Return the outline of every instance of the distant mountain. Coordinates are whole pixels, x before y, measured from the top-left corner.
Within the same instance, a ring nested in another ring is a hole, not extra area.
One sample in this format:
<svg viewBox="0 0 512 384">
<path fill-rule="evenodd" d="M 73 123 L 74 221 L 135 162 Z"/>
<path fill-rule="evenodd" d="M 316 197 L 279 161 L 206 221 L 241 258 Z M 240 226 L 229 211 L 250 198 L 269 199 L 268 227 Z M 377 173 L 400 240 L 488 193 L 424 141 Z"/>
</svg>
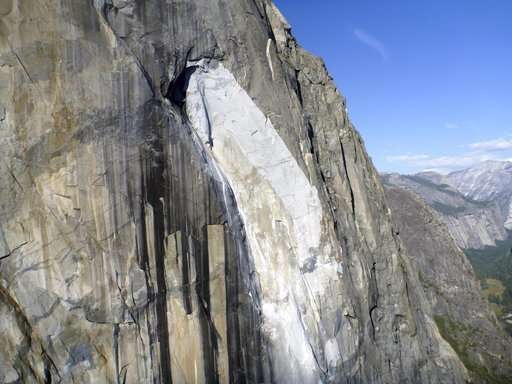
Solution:
<svg viewBox="0 0 512 384">
<path fill-rule="evenodd" d="M 425 172 L 414 175 L 384 174 L 382 178 L 385 185 L 402 187 L 419 195 L 438 213 L 441 219 L 447 226 L 457 245 L 465 249 L 481 249 L 487 246 L 495 246 L 497 241 L 506 239 L 507 235 L 505 224 L 507 217 L 500 205 L 492 201 L 477 201 L 457 190 L 451 182 L 450 177 L 433 172 Z"/>
<path fill-rule="evenodd" d="M 478 201 L 491 201 L 505 196 L 509 198 L 512 194 L 512 162 L 504 161 L 485 161 L 473 167 L 464 170 L 451 173 L 443 179 L 464 195 Z"/>
<path fill-rule="evenodd" d="M 492 202 L 498 205 L 504 220 L 504 226 L 508 229 L 512 229 L 512 162 L 496 161 L 487 161 L 465 170 L 454 172 L 448 175 L 445 179 L 448 183 L 465 196 L 474 200 L 481 202 Z"/>
</svg>

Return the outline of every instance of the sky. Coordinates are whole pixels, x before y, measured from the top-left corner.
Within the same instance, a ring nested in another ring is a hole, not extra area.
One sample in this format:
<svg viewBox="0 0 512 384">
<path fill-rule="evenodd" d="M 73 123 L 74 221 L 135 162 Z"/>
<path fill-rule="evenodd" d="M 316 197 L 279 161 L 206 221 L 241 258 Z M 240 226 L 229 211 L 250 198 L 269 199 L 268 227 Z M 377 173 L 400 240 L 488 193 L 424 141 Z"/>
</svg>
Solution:
<svg viewBox="0 0 512 384">
<path fill-rule="evenodd" d="M 483 160 L 512 158 L 512 0 L 432 0 L 424 1 L 402 0 L 308 0 L 275 0 L 276 4 L 291 25 L 293 34 L 304 48 L 325 60 L 328 69 L 340 91 L 347 99 L 350 118 L 364 138 L 367 150 L 379 171 L 409 173 L 425 170 L 436 170 L 444 173 L 471 166 Z"/>
</svg>

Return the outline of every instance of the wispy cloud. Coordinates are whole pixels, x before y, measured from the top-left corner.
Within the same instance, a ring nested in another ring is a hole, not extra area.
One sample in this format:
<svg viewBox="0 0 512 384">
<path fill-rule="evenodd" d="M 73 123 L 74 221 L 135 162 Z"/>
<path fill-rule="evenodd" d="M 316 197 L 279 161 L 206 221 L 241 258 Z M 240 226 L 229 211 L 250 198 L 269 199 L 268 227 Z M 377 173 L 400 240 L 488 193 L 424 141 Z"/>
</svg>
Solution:
<svg viewBox="0 0 512 384">
<path fill-rule="evenodd" d="M 469 145 L 469 149 L 470 148 L 474 150 L 487 151 L 499 151 L 508 150 L 512 149 L 512 138 L 499 138 L 491 140 L 473 143 Z"/>
<path fill-rule="evenodd" d="M 390 156 L 386 157 L 386 160 L 390 162 L 404 162 L 413 163 L 420 162 L 429 158 L 429 156 L 427 155 L 398 155 L 396 156 Z"/>
<path fill-rule="evenodd" d="M 445 128 L 452 130 L 456 129 L 460 129 L 462 127 L 458 124 L 449 122 L 447 122 L 444 124 Z"/>
<path fill-rule="evenodd" d="M 507 161 L 512 161 L 512 135 L 508 135 L 499 138 L 467 144 L 460 145 L 460 148 L 466 148 L 465 152 L 456 155 L 434 156 L 426 154 L 413 154 L 409 153 L 400 155 L 387 156 L 385 160 L 390 163 L 394 163 L 397 167 L 402 169 L 406 168 L 415 172 L 427 170 L 435 170 L 442 173 L 447 173 L 456 170 L 467 168 L 488 160 Z M 445 123 L 445 127 L 454 129 L 460 127 L 460 125 L 454 124 L 448 127 L 449 123 Z"/>
<path fill-rule="evenodd" d="M 472 166 L 487 160 L 507 160 L 505 159 L 501 159 L 486 153 L 475 152 L 473 153 L 468 153 L 456 156 L 441 156 L 417 155 L 410 155 L 390 156 L 385 159 L 389 162 L 400 163 L 412 167 L 417 171 L 424 170 L 435 170 L 444 173 Z"/>
<path fill-rule="evenodd" d="M 389 52 L 385 45 L 378 39 L 366 31 L 361 29 L 353 29 L 353 34 L 359 41 L 377 52 L 384 60 L 388 60 L 390 56 Z"/>
</svg>

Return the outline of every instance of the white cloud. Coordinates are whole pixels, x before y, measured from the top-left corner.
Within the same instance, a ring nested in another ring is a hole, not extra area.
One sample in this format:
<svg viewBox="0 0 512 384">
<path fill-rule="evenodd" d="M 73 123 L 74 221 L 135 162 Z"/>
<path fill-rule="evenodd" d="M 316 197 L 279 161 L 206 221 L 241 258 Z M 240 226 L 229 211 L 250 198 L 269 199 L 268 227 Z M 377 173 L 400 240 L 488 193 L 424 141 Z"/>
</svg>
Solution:
<svg viewBox="0 0 512 384">
<path fill-rule="evenodd" d="M 377 52 L 385 60 L 389 60 L 390 55 L 387 49 L 383 43 L 375 37 L 369 33 L 361 29 L 354 29 L 353 34 L 359 41 Z"/>
<path fill-rule="evenodd" d="M 462 145 L 463 148 L 469 148 L 467 152 L 457 155 L 435 156 L 423 154 L 409 154 L 390 156 L 386 157 L 386 161 L 390 163 L 394 163 L 401 168 L 405 168 L 415 171 L 435 170 L 441 173 L 447 173 L 456 170 L 467 168 L 488 160 L 507 161 L 511 161 L 512 149 L 512 135 L 491 140 Z M 457 128 L 461 126 L 455 124 L 445 123 L 446 128 Z"/>
<path fill-rule="evenodd" d="M 500 138 L 492 140 L 486 141 L 473 143 L 468 146 L 473 150 L 488 151 L 496 151 L 512 149 L 512 138 Z"/>
<path fill-rule="evenodd" d="M 389 162 L 412 162 L 412 163 L 427 159 L 430 157 L 427 155 L 399 155 L 397 156 L 389 156 L 385 159 Z"/>
<path fill-rule="evenodd" d="M 444 124 L 445 128 L 450 129 L 450 130 L 457 129 L 461 128 L 459 124 L 447 122 L 445 123 Z"/>
<path fill-rule="evenodd" d="M 417 170 L 436 170 L 442 173 L 446 173 L 458 169 L 470 167 L 486 160 L 506 160 L 504 159 L 499 159 L 489 154 L 478 152 L 468 153 L 457 156 L 439 156 L 437 157 L 425 155 L 408 155 L 390 156 L 385 159 L 390 162 L 400 163 L 414 168 Z"/>
</svg>

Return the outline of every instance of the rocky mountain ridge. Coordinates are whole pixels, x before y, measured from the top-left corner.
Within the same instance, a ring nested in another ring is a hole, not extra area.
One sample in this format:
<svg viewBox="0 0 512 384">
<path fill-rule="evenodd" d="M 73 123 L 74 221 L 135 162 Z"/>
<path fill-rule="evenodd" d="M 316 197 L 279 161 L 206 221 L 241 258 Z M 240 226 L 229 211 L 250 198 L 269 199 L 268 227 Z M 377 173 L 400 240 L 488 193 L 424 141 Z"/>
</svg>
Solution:
<svg viewBox="0 0 512 384">
<path fill-rule="evenodd" d="M 488 201 L 495 200 L 504 195 L 510 195 L 512 188 L 512 162 L 506 161 L 496 161 L 488 160 L 467 169 L 453 172 L 446 176 L 446 181 L 464 195 L 478 201 Z"/>
<path fill-rule="evenodd" d="M 384 184 L 400 186 L 406 188 L 418 194 L 432 207 L 436 210 L 449 229 L 457 244 L 463 249 L 481 249 L 487 246 L 495 246 L 497 241 L 504 241 L 508 236 L 508 232 L 512 218 L 510 209 L 512 202 L 512 163 L 496 161 L 487 161 L 465 170 L 453 172 L 447 175 L 440 174 L 435 172 L 422 172 L 414 175 L 382 174 Z"/>
</svg>

